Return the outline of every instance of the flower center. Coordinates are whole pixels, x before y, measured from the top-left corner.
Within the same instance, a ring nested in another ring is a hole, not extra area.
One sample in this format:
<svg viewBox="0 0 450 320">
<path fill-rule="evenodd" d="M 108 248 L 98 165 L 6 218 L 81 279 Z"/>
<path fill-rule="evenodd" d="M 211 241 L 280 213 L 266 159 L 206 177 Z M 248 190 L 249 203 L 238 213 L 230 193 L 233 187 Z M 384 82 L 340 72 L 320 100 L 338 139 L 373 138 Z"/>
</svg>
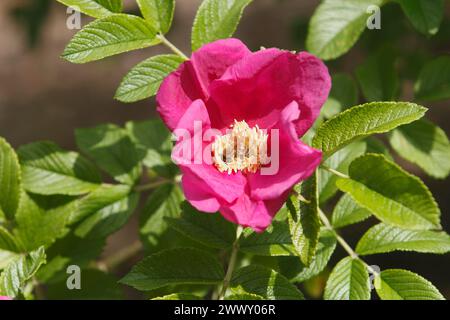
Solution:
<svg viewBox="0 0 450 320">
<path fill-rule="evenodd" d="M 268 164 L 267 148 L 268 134 L 261 130 L 257 125 L 251 129 L 245 121 L 235 121 L 228 133 L 222 136 L 217 136 L 212 145 L 212 155 L 213 161 L 217 169 L 221 172 L 226 172 L 229 174 L 240 171 L 254 173 L 264 164 Z"/>
</svg>

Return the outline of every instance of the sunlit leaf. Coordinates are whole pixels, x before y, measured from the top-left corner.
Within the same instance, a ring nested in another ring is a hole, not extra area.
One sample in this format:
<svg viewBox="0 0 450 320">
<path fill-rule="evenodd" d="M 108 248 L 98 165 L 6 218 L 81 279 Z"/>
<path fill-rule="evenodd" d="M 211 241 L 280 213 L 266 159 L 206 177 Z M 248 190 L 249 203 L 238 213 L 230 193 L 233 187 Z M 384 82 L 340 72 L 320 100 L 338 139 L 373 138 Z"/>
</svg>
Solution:
<svg viewBox="0 0 450 320">
<path fill-rule="evenodd" d="M 126 14 L 114 14 L 94 21 L 87 25 L 73 37 L 63 52 L 62 57 L 72 63 L 84 63 L 101 59 L 124 52 L 148 47 L 158 43 L 160 41 L 156 38 L 156 31 L 150 24 L 140 17 Z"/>
<path fill-rule="evenodd" d="M 444 298 L 440 292 L 436 289 L 432 283 L 420 276 L 410 271 L 398 269 L 391 269 L 387 270 L 383 270 L 379 276 L 375 278 L 375 289 L 382 300 L 444 300 Z"/>
<path fill-rule="evenodd" d="M 180 284 L 216 284 L 223 280 L 224 276 L 224 272 L 218 260 L 210 254 L 193 248 L 178 248 L 163 251 L 149 256 L 145 258 L 132 268 L 131 272 L 126 275 L 120 282 L 128 285 L 140 290 L 146 291 L 169 285 Z"/>
<path fill-rule="evenodd" d="M 383 155 L 369 154 L 356 159 L 350 166 L 349 171 L 350 180 L 342 178 L 337 181 L 337 186 L 343 191 L 349 193 L 358 205 L 371 211 L 377 218 L 386 223 L 403 228 L 415 230 L 440 229 L 440 211 L 431 193 L 421 180 L 405 171 L 394 163 L 389 161 Z"/>
<path fill-rule="evenodd" d="M 253 0 L 229 0 L 225 1 L 221 0 L 205 0 L 203 2 L 198 10 L 194 23 L 192 33 L 192 49 L 196 50 L 205 44 L 215 41 L 215 40 L 228 38 L 232 36 L 236 29 L 244 9 Z"/>
</svg>

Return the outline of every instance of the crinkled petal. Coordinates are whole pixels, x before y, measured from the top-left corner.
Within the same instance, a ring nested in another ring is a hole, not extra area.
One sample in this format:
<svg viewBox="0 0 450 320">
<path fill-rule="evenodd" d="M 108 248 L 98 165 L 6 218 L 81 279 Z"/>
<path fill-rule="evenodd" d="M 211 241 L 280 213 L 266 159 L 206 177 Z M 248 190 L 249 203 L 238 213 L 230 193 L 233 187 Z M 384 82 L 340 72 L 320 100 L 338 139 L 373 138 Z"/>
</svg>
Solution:
<svg viewBox="0 0 450 320">
<path fill-rule="evenodd" d="M 192 54 L 191 61 L 198 80 L 204 92 L 208 92 L 210 83 L 215 80 L 221 77 L 229 67 L 248 55 L 253 54 L 240 40 L 231 38 L 230 39 L 218 40 L 204 46 L 200 49 Z"/>
<path fill-rule="evenodd" d="M 247 56 L 228 68 L 222 77 L 212 82 L 210 88 L 211 99 L 217 106 L 224 123 L 233 123 L 234 119 L 245 120 L 251 125 L 257 124 L 261 127 L 269 127 L 277 120 L 278 114 L 290 101 L 297 101 L 302 116 L 296 122 L 296 129 L 299 136 L 304 134 L 311 126 L 319 114 L 321 108 L 328 96 L 331 86 L 331 80 L 326 66 L 317 58 L 305 52 L 297 54 L 277 49 L 268 49 L 259 51 Z"/>
<path fill-rule="evenodd" d="M 265 201 L 252 199 L 248 194 L 243 194 L 234 204 L 227 206 L 223 206 L 220 208 L 220 212 L 227 220 L 245 227 L 249 227 L 258 232 L 263 232 L 272 222 L 273 218 L 281 208 L 286 200 L 289 193 L 286 193 L 275 199 Z"/>
<path fill-rule="evenodd" d="M 205 212 L 217 212 L 220 208 L 220 203 L 218 198 L 205 183 L 204 181 L 188 171 L 183 173 L 182 182 L 182 188 L 186 198 L 192 206 L 194 206 L 197 210 Z"/>
<path fill-rule="evenodd" d="M 211 127 L 211 121 L 204 102 L 198 98 L 197 100 L 193 101 L 191 105 L 187 108 L 175 127 L 174 133 L 176 134 L 178 130 L 185 130 L 189 131 L 189 133 L 193 134 L 196 128 L 199 129 L 206 130 Z"/>
<path fill-rule="evenodd" d="M 172 131 L 186 110 L 194 100 L 199 99 L 207 100 L 209 96 L 209 86 L 212 81 L 222 76 L 226 69 L 247 55 L 251 54 L 247 47 L 240 41 L 236 39 L 226 39 L 207 44 L 192 54 L 191 60 L 184 62 L 176 71 L 172 73 L 163 81 L 157 94 L 158 110 L 163 120 Z"/>
<path fill-rule="evenodd" d="M 296 101 L 299 104 L 302 116 L 300 118 L 296 123 L 297 134 L 301 136 L 309 130 L 319 115 L 322 107 L 328 98 L 331 88 L 331 78 L 327 67 L 322 61 L 313 55 L 307 52 L 300 52 L 297 56 L 301 72 L 301 90 L 299 87 Z"/>
<path fill-rule="evenodd" d="M 268 211 L 263 201 L 255 201 L 246 194 L 244 194 L 235 201 L 232 205 L 224 206 L 220 209 L 220 213 L 228 220 L 232 222 L 240 225 L 244 227 L 249 227 L 258 232 L 260 232 L 264 230 L 271 224 L 272 218 L 271 214 Z"/>
<path fill-rule="evenodd" d="M 161 85 L 156 97 L 158 105 L 157 110 L 163 120 L 170 130 L 173 130 L 176 126 L 186 110 L 194 100 L 203 98 L 204 94 L 199 85 L 195 73 L 192 72 L 191 64 L 189 61 L 182 64 L 177 71 L 174 72 L 165 78 Z"/>
<path fill-rule="evenodd" d="M 256 173 L 247 176 L 252 198 L 264 200 L 275 199 L 291 189 L 295 184 L 308 178 L 320 164 L 322 157 L 322 153 L 318 150 L 311 148 L 299 140 L 296 135 L 295 122 L 299 116 L 298 106 L 296 102 L 292 102 L 282 111 L 279 122 L 273 129 L 278 129 L 279 137 L 279 144 L 272 140 L 273 133 L 270 134 L 271 144 L 271 162 L 272 170 L 262 169 Z M 274 156 L 278 153 L 279 157 Z"/>
<path fill-rule="evenodd" d="M 234 201 L 241 196 L 244 192 L 247 181 L 245 177 L 240 173 L 228 175 L 229 174 L 219 172 L 213 165 L 203 164 L 191 164 L 187 165 L 179 165 L 183 173 L 189 173 L 193 174 L 201 180 L 210 188 L 212 194 L 218 199 L 222 199 L 227 202 L 230 203 Z"/>
</svg>

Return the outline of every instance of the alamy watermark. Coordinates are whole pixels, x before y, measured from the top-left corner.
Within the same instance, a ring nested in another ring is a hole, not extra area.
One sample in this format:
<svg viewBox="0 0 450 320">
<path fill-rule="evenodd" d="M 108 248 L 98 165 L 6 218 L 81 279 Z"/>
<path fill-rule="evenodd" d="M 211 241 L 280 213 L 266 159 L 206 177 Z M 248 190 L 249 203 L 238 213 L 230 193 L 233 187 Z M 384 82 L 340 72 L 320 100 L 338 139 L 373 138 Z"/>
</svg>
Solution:
<svg viewBox="0 0 450 320">
<path fill-rule="evenodd" d="M 368 29 L 370 30 L 374 30 L 375 29 L 380 30 L 381 28 L 381 8 L 378 6 L 374 5 L 370 5 L 366 10 L 367 14 L 371 14 L 370 15 L 367 20 L 366 24 Z"/>
<path fill-rule="evenodd" d="M 369 275 L 370 288 L 371 290 L 376 289 L 380 289 L 376 286 L 378 285 L 375 280 L 380 273 L 381 271 L 380 267 L 377 265 L 370 265 L 368 269 Z"/>
<path fill-rule="evenodd" d="M 70 30 L 79 30 L 82 28 L 80 7 L 75 6 L 68 6 L 66 12 L 69 15 L 66 20 L 66 27 Z"/>
<path fill-rule="evenodd" d="M 81 290 L 81 268 L 77 265 L 71 265 L 67 267 L 66 272 L 69 276 L 66 281 L 66 285 L 68 290 Z"/>
<path fill-rule="evenodd" d="M 280 130 L 275 128 L 268 130 L 264 129 L 260 129 L 256 126 L 251 128 L 244 121 L 238 122 L 224 132 L 211 128 L 204 130 L 202 121 L 194 121 L 193 131 L 182 128 L 175 129 L 172 136 L 172 140 L 177 142 L 172 153 L 172 160 L 178 165 L 201 164 L 214 165 L 222 172 L 227 172 L 230 174 L 237 171 L 254 172 L 259 171 L 261 175 L 274 175 L 278 173 L 280 165 Z"/>
</svg>

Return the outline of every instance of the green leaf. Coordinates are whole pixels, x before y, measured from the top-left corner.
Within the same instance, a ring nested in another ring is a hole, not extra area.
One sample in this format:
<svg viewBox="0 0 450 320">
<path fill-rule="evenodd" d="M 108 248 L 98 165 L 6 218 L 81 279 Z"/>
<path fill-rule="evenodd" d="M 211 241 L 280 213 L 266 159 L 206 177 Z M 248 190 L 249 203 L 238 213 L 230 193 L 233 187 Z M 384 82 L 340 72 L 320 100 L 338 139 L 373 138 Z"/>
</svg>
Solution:
<svg viewBox="0 0 450 320">
<path fill-rule="evenodd" d="M 102 18 L 112 14 L 113 13 L 100 3 L 100 0 L 56 0 L 59 2 L 69 7 L 71 7 L 85 14 L 95 18 Z"/>
<path fill-rule="evenodd" d="M 301 196 L 309 202 L 300 201 L 295 197 L 290 197 L 294 201 L 294 205 L 290 199 L 287 204 L 291 214 L 288 216 L 290 232 L 292 237 L 292 242 L 301 261 L 304 265 L 309 266 L 314 256 L 318 242 L 320 228 L 318 195 L 317 172 L 315 172 L 310 178 L 301 184 Z"/>
<path fill-rule="evenodd" d="M 27 281 L 31 279 L 40 267 L 40 266 L 46 262 L 46 255 L 43 247 L 40 248 L 26 255 L 19 256 L 8 264 L 0 276 L 0 295 L 2 295 L 14 298 L 22 291 Z"/>
<path fill-rule="evenodd" d="M 396 69 L 395 68 L 395 53 L 389 48 L 384 48 L 370 57 L 361 65 L 356 70 L 356 75 L 364 96 L 367 101 L 391 101 L 396 99 L 399 89 L 399 81 Z"/>
<path fill-rule="evenodd" d="M 153 300 L 202 300 L 199 297 L 188 293 L 175 293 L 164 296 L 151 299 Z"/>
<path fill-rule="evenodd" d="M 231 281 L 231 292 L 238 295 L 245 294 L 253 294 L 261 296 L 265 299 L 272 300 L 303 300 L 304 298 L 302 293 L 282 275 L 273 270 L 257 265 L 251 265 L 239 269 L 235 272 Z"/>
<path fill-rule="evenodd" d="M 204 0 L 197 12 L 192 31 L 192 49 L 196 50 L 208 43 L 215 41 L 215 40 L 228 38 L 232 36 L 236 29 L 244 9 L 253 0 L 229 0 L 225 1 L 221 0 Z"/>
<path fill-rule="evenodd" d="M 153 120 L 139 122 L 131 121 L 126 123 L 126 128 L 132 140 L 145 156 L 143 160 L 144 165 L 149 168 L 155 168 L 167 166 L 172 164 L 171 155 L 172 146 L 171 133 L 160 119 L 151 119 Z"/>
<path fill-rule="evenodd" d="M 257 233 L 250 230 L 246 229 L 240 239 L 239 243 L 240 251 L 251 254 L 266 256 L 296 256 L 297 253 L 293 245 L 289 227 L 285 222 L 274 221 L 264 233 Z"/>
<path fill-rule="evenodd" d="M 236 237 L 236 229 L 234 225 L 227 221 L 218 213 L 201 213 L 186 202 L 181 205 L 182 209 L 181 216 L 173 218 L 169 216 L 165 219 L 171 227 L 188 237 L 203 244 L 203 245 L 214 248 L 225 249 L 231 247 Z"/>
<path fill-rule="evenodd" d="M 156 38 L 156 32 L 148 22 L 141 18 L 136 16 L 125 14 L 113 14 L 90 23 L 77 33 L 69 43 L 61 56 L 68 61 L 74 63 L 84 63 L 101 59 L 114 55 L 129 51 L 148 47 L 158 43 L 160 41 Z"/>
<path fill-rule="evenodd" d="M 0 210 L 4 215 L 6 219 L 13 219 L 19 204 L 21 185 L 21 172 L 17 156 L 12 148 L 4 139 L 0 137 Z"/>
<path fill-rule="evenodd" d="M 142 148 L 146 150 L 155 153 L 162 154 L 170 156 L 172 148 L 171 133 L 164 124 L 160 118 L 156 118 L 146 121 L 130 121 L 126 123 L 125 127 L 134 142 Z"/>
<path fill-rule="evenodd" d="M 47 255 L 48 262 L 43 266 L 39 270 L 36 274 L 36 279 L 41 283 L 49 284 L 50 283 L 59 282 L 53 280 L 57 277 L 59 281 L 63 281 L 63 279 L 67 279 L 67 275 L 66 270 L 70 263 L 70 258 L 65 257 L 61 256 L 57 256 L 53 258 L 51 258 Z"/>
<path fill-rule="evenodd" d="M 0 249 L 0 271 L 7 267 L 8 266 L 10 262 L 14 261 L 16 258 L 20 256 L 18 253 Z"/>
<path fill-rule="evenodd" d="M 263 297 L 259 295 L 247 293 L 242 293 L 240 294 L 233 294 L 226 297 L 225 296 L 225 300 L 250 300 L 254 301 L 259 300 L 264 300 L 264 297 Z"/>
<path fill-rule="evenodd" d="M 444 0 L 435 0 L 431 1 L 427 0 L 396 0 L 401 6 L 405 14 L 416 29 L 420 32 L 426 35 L 433 35 L 437 33 L 442 22 L 444 17 Z"/>
<path fill-rule="evenodd" d="M 358 102 L 358 88 L 355 82 L 351 76 L 347 74 L 339 73 L 332 76 L 332 86 L 330 94 L 328 99 L 322 108 L 324 116 L 327 118 L 330 118 L 350 107 L 356 105 Z"/>
<path fill-rule="evenodd" d="M 66 279 L 57 283 L 48 286 L 47 297 L 50 300 L 123 300 L 124 296 L 122 290 L 115 277 L 102 271 L 93 269 L 81 269 L 81 290 L 72 290 L 68 289 Z"/>
<path fill-rule="evenodd" d="M 379 276 L 375 278 L 375 289 L 382 300 L 445 300 L 441 293 L 429 281 L 414 273 L 406 270 L 396 269 L 389 269 L 381 272 Z"/>
<path fill-rule="evenodd" d="M 357 141 L 350 144 L 335 153 L 330 157 L 324 161 L 324 165 L 330 168 L 346 174 L 348 173 L 348 168 L 351 162 L 358 157 L 362 155 L 366 152 L 367 146 L 366 142 L 362 141 Z M 338 189 L 336 186 L 336 182 L 338 178 L 335 174 L 323 169 L 319 170 L 319 196 L 321 203 L 324 203 L 333 197 L 337 193 Z"/>
<path fill-rule="evenodd" d="M 53 243 L 56 239 L 64 236 L 67 232 L 67 226 L 70 213 L 75 209 L 76 203 L 72 197 L 62 196 L 49 196 L 29 195 L 23 191 L 19 208 L 16 215 L 16 225 L 14 233 L 21 247 L 27 251 L 34 250 L 41 246 L 47 246 Z"/>
<path fill-rule="evenodd" d="M 156 248 L 160 247 L 161 236 L 167 231 L 169 227 L 166 221 L 168 217 L 172 218 L 179 217 L 181 210 L 180 204 L 183 200 L 183 194 L 179 187 L 171 184 L 166 184 L 154 190 L 148 199 L 142 211 L 140 218 L 140 232 L 144 245 L 149 248 Z"/>
<path fill-rule="evenodd" d="M 436 178 L 445 179 L 450 173 L 450 143 L 446 134 L 442 129 L 430 122 L 425 120 L 422 120 L 403 126 L 393 131 L 389 138 L 389 142 L 396 152 L 403 158 L 417 165 L 421 168 L 429 175 Z"/>
<path fill-rule="evenodd" d="M 122 183 L 132 185 L 140 178 L 142 170 L 141 161 L 144 155 L 139 152 L 132 141 L 126 130 L 111 124 L 105 124 L 94 128 L 80 129 L 76 129 L 76 141 L 79 148 L 85 153 L 91 157 L 96 161 L 97 165 L 108 173 L 116 180 Z"/>
<path fill-rule="evenodd" d="M 103 184 L 93 192 L 78 201 L 76 209 L 70 214 L 70 224 L 76 223 L 90 215 L 95 213 L 117 202 L 119 202 L 125 198 L 130 194 L 131 190 L 129 186 L 125 185 L 113 185 Z"/>
<path fill-rule="evenodd" d="M 123 8 L 123 4 L 122 0 L 94 0 L 110 11 L 114 13 L 118 13 L 122 12 Z"/>
<path fill-rule="evenodd" d="M 55 144 L 50 142 L 36 142 L 20 147 L 18 153 L 22 167 L 23 185 L 26 190 L 37 194 L 48 195 L 54 195 L 58 194 L 65 195 L 80 195 L 88 193 L 96 189 L 101 181 L 98 173 L 95 167 L 89 162 L 77 153 L 65 151 Z"/>
<path fill-rule="evenodd" d="M 357 106 L 347 110 L 326 122 L 320 126 L 316 135 L 313 140 L 313 146 L 324 152 L 324 158 L 328 157 L 338 150 L 358 139 L 374 134 L 387 132 L 401 125 L 410 123 L 423 117 L 427 109 L 421 106 L 412 103 L 400 102 L 375 102 Z"/>
<path fill-rule="evenodd" d="M 216 284 L 222 281 L 224 277 L 224 272 L 220 263 L 215 257 L 208 253 L 197 249 L 189 248 L 178 248 L 163 251 L 149 256 L 134 266 L 130 273 L 125 276 L 120 282 L 133 287 L 139 290 L 146 291 L 151 290 L 169 285 L 182 284 Z"/>
<path fill-rule="evenodd" d="M 325 300 L 370 300 L 370 288 L 369 275 L 365 265 L 360 260 L 349 257 L 346 257 L 337 264 L 330 275 L 325 288 L 324 297 Z"/>
<path fill-rule="evenodd" d="M 124 192 L 128 189 L 123 186 L 115 186 L 105 190 L 99 189 L 98 193 L 89 195 L 81 204 L 82 208 L 81 210 L 91 210 L 92 214 L 90 215 L 79 224 L 75 230 L 75 234 L 80 237 L 99 238 L 105 237 L 120 229 L 128 221 L 138 204 L 139 198 L 139 194 L 135 193 Z M 120 194 L 123 197 L 119 198 Z"/>
<path fill-rule="evenodd" d="M 136 0 L 144 17 L 152 26 L 156 30 L 164 34 L 168 32 L 170 28 L 173 18 L 175 6 L 175 0 Z"/>
<path fill-rule="evenodd" d="M 367 20 L 371 16 L 371 12 L 367 12 L 369 7 L 373 5 L 381 7 L 386 1 L 384 0 L 349 0 L 345 1 L 325 0 L 319 5 L 310 21 L 306 45 L 308 51 L 322 59 L 327 60 L 334 59 L 346 53 L 356 42 L 366 27 Z"/>
<path fill-rule="evenodd" d="M 450 56 L 443 56 L 427 63 L 422 69 L 415 85 L 415 99 L 422 101 L 430 101 L 450 99 Z"/>
<path fill-rule="evenodd" d="M 290 263 L 294 261 L 285 261 L 285 264 L 283 260 L 279 262 L 282 272 L 286 271 L 293 275 L 290 278 L 292 282 L 302 282 L 307 280 L 317 275 L 325 269 L 336 247 L 336 238 L 333 232 L 327 229 L 322 228 L 319 235 L 319 239 L 315 254 L 313 259 L 311 263 L 308 267 L 303 264 L 299 261 L 296 264 Z M 297 266 L 294 269 L 293 266 Z M 295 274 L 292 274 L 294 270 Z M 290 260 L 293 258 L 288 258 Z"/>
<path fill-rule="evenodd" d="M 350 179 L 338 179 L 337 186 L 343 191 L 349 193 L 352 197 L 360 206 L 369 210 L 378 218 L 383 222 L 406 229 L 417 230 L 440 228 L 440 211 L 431 193 L 420 179 L 406 172 L 394 163 L 389 161 L 383 155 L 369 154 L 355 160 L 350 166 L 349 171 Z"/>
<path fill-rule="evenodd" d="M 152 57 L 145 60 L 132 68 L 130 72 L 125 76 L 115 94 L 115 99 L 127 103 L 134 102 L 154 96 L 157 92 L 161 83 L 171 72 L 175 71 L 184 60 L 178 56 L 169 54 L 170 55 L 161 55 Z"/>
<path fill-rule="evenodd" d="M 403 251 L 413 251 L 427 253 L 443 254 L 450 252 L 450 236 L 443 232 L 437 232 L 425 230 L 407 230 L 383 224 L 378 224 L 367 231 L 357 244 L 356 252 L 361 255 L 367 255 L 381 253 L 386 253 L 398 250 Z"/>
<path fill-rule="evenodd" d="M 332 225 L 336 228 L 340 228 L 360 222 L 365 220 L 371 216 L 371 212 L 361 207 L 354 201 L 350 195 L 346 194 L 341 197 L 341 198 L 335 207 L 333 211 L 332 218 Z"/>
<path fill-rule="evenodd" d="M 19 252 L 18 246 L 15 237 L 5 228 L 1 225 L 0 226 L 0 250 L 2 250 L 14 252 Z"/>
</svg>

